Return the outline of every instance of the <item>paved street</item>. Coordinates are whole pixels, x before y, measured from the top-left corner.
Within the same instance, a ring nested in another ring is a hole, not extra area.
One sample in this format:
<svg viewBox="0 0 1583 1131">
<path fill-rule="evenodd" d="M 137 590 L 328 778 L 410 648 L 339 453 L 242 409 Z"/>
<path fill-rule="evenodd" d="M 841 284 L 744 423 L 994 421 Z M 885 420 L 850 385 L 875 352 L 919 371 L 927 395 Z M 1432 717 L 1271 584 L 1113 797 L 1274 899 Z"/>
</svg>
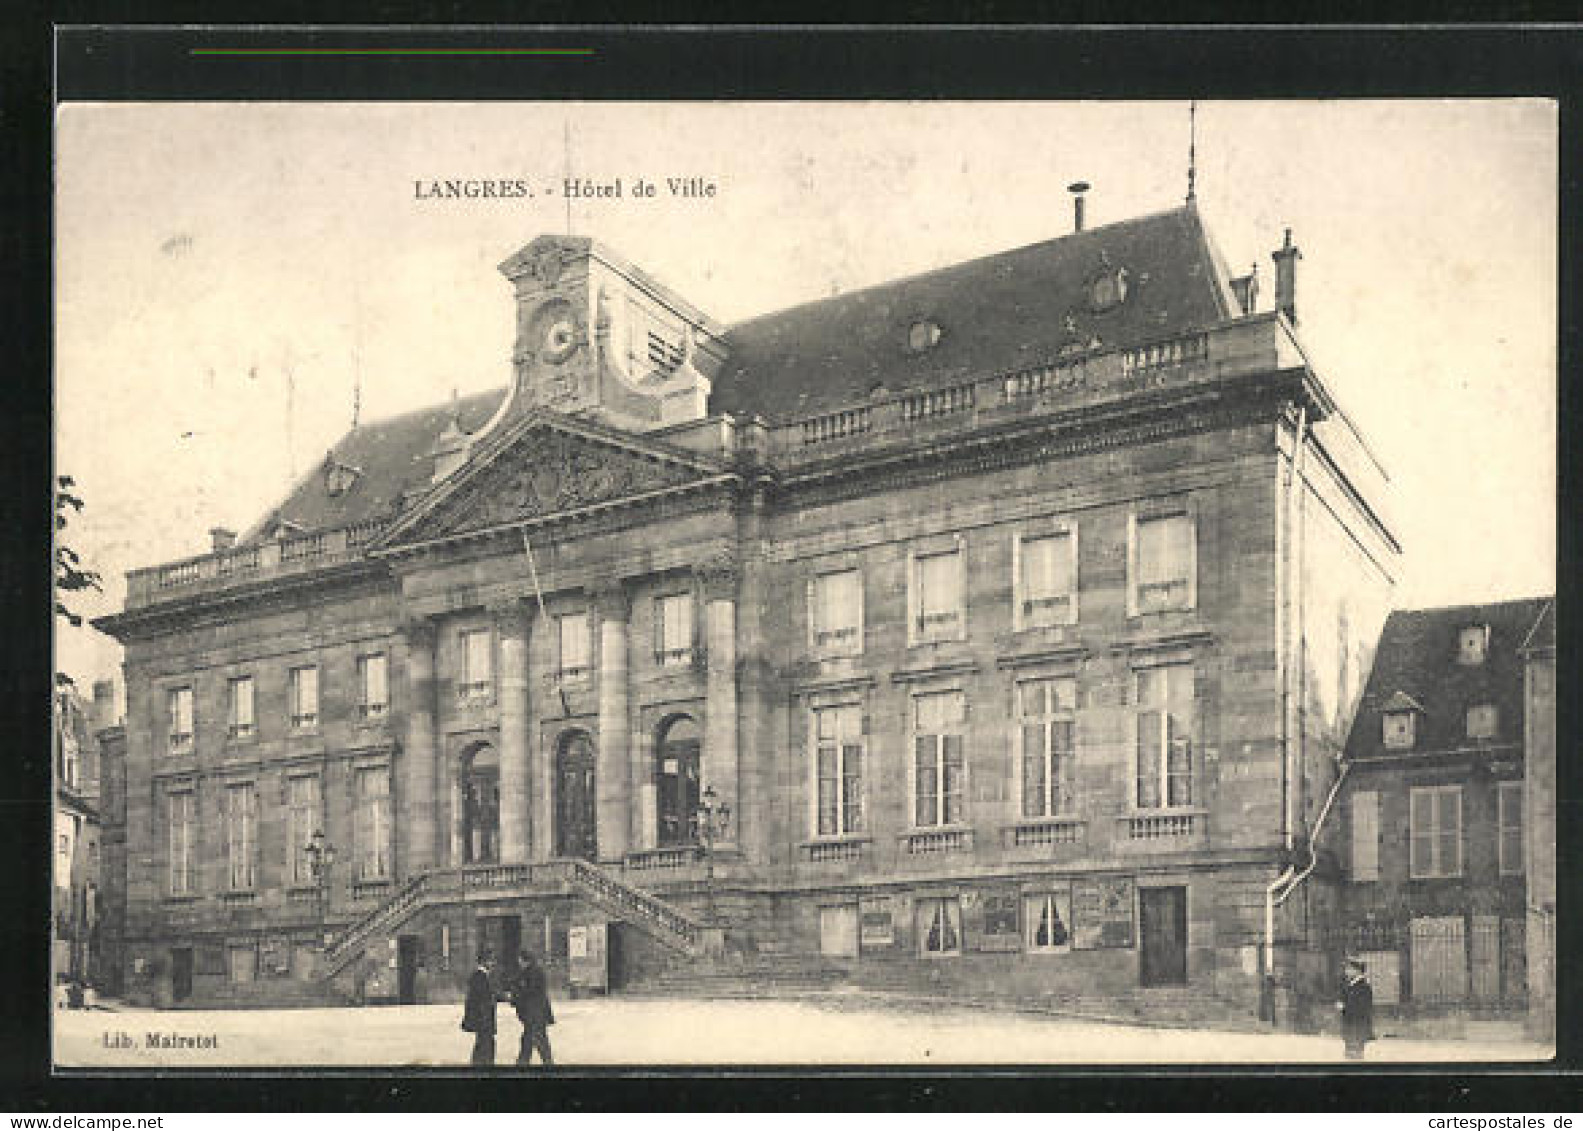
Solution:
<svg viewBox="0 0 1583 1131">
<path fill-rule="evenodd" d="M 1328 1063 L 1342 1061 L 1339 1039 L 1308 1036 L 1212 1033 L 1079 1022 L 1043 1016 L 949 1009 L 910 1012 L 880 1007 L 869 1001 L 834 998 L 816 1001 L 688 1001 L 621 998 L 555 1002 L 558 1023 L 550 1030 L 560 1066 L 636 1066 L 834 1064 Z M 220 1066 L 465 1066 L 472 1038 L 459 1030 L 460 1005 L 259 1011 L 56 1011 L 56 1047 L 59 1066 L 206 1068 Z M 1548 1060 L 1553 1051 L 1530 1043 L 1384 1039 L 1369 1046 L 1369 1061 Z M 500 1060 L 513 1060 L 521 1028 L 508 1008 L 500 1008 Z M 147 1033 L 181 1036 L 212 1047 L 149 1049 Z M 131 1047 L 106 1047 L 122 1033 Z"/>
</svg>

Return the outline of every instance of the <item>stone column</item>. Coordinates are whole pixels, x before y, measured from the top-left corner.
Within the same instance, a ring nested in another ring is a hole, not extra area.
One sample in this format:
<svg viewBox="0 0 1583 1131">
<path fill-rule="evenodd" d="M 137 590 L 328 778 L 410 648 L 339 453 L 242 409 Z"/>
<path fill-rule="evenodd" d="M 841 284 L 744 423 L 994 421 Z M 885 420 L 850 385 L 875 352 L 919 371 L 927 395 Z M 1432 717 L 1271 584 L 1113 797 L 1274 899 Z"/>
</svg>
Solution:
<svg viewBox="0 0 1583 1131">
<path fill-rule="evenodd" d="M 628 762 L 630 743 L 628 708 L 628 625 L 630 614 L 630 594 L 622 583 L 614 580 L 598 588 L 594 596 L 599 616 L 600 638 L 597 706 L 599 731 L 596 770 L 596 796 L 597 848 L 599 860 L 619 862 L 626 856 L 628 841 L 630 783 Z"/>
<path fill-rule="evenodd" d="M 427 618 L 413 618 L 402 627 L 405 657 L 407 712 L 405 746 L 400 756 L 399 813 L 398 865 L 408 877 L 440 864 L 436 814 L 438 799 L 436 775 L 437 747 L 435 663 L 436 625 Z"/>
<path fill-rule="evenodd" d="M 705 634 L 707 665 L 702 780 L 714 788 L 719 804 L 729 806 L 732 816 L 721 843 L 735 844 L 741 812 L 738 795 L 738 704 L 736 648 L 736 601 L 738 574 L 734 559 L 721 558 L 698 568 L 705 601 Z"/>
<path fill-rule="evenodd" d="M 529 801 L 528 715 L 529 703 L 527 641 L 532 607 L 521 599 L 513 597 L 490 607 L 499 637 L 499 753 L 500 775 L 499 783 L 500 859 L 503 864 L 527 863 L 528 857 Z"/>
</svg>

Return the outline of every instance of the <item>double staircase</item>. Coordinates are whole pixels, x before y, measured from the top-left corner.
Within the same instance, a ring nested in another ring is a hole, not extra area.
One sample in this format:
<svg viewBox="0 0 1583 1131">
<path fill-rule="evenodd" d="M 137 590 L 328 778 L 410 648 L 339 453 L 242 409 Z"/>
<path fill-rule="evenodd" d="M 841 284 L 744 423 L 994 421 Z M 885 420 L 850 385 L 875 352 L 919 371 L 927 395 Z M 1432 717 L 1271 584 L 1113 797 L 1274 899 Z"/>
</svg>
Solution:
<svg viewBox="0 0 1583 1131">
<path fill-rule="evenodd" d="M 635 925 L 667 948 L 694 958 L 706 954 L 709 930 L 663 900 L 620 879 L 591 862 L 576 858 L 563 858 L 540 863 L 426 871 L 413 877 L 388 899 L 353 924 L 327 949 L 320 975 L 324 981 L 335 977 L 363 952 L 370 939 L 392 933 L 426 906 L 464 901 L 477 897 L 579 895 L 614 917 Z"/>
</svg>

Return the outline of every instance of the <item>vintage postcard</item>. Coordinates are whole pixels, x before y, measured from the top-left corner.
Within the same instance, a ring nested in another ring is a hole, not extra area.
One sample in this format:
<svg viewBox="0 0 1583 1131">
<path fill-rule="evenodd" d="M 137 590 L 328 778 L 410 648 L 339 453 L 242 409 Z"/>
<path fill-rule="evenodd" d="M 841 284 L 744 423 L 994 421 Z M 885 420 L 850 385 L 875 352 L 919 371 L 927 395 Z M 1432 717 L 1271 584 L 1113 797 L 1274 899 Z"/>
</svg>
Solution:
<svg viewBox="0 0 1583 1131">
<path fill-rule="evenodd" d="M 1555 575 L 1557 106 L 1543 100 L 1200 102 L 63 102 L 56 120 L 56 452 L 59 598 L 53 1053 L 58 1068 L 1204 1064 L 1548 1061 L 1555 1044 Z"/>
</svg>

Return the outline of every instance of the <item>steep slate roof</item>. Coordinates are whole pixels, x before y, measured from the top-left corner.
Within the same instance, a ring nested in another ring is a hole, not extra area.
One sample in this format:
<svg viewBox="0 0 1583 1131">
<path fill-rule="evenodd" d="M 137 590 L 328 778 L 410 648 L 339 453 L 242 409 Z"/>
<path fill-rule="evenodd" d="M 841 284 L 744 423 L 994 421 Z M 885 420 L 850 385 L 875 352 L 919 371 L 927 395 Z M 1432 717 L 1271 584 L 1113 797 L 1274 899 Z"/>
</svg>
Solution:
<svg viewBox="0 0 1583 1131">
<path fill-rule="evenodd" d="M 730 329 L 723 337 L 730 356 L 713 383 L 709 412 L 748 412 L 771 419 L 815 413 L 867 398 L 877 384 L 894 393 L 1050 361 L 1072 340 L 1065 321 L 1070 313 L 1082 344 L 1097 336 L 1106 350 L 1172 336 L 1224 320 L 1235 308 L 1224 266 L 1194 206 L 1189 206 L 1076 233 L 749 320 Z M 327 493 L 322 460 L 294 486 L 283 503 L 244 536 L 243 544 L 259 541 L 276 519 L 293 523 L 307 533 L 390 516 L 402 494 L 430 483 L 431 451 L 452 417 L 452 404 L 446 403 L 354 428 L 331 449 L 336 460 L 362 472 L 355 486 L 337 497 Z M 1118 308 L 1096 315 L 1087 306 L 1088 286 L 1106 267 L 1126 269 L 1128 295 Z M 460 400 L 460 427 L 473 433 L 491 418 L 507 392 L 498 388 Z M 908 328 L 922 318 L 942 327 L 939 343 L 921 354 L 906 350 Z"/>
<path fill-rule="evenodd" d="M 894 393 L 1052 361 L 1069 338 L 1065 318 L 1072 313 L 1082 341 L 1096 334 L 1106 349 L 1143 343 L 1223 321 L 1236 309 L 1226 276 L 1194 205 L 1175 210 L 1095 228 L 759 317 L 734 326 L 724 337 L 730 355 L 713 386 L 709 410 L 756 413 L 770 419 L 813 414 L 866 398 L 877 384 Z M 1103 269 L 1102 252 L 1112 266 L 1128 271 L 1130 293 L 1119 308 L 1100 314 L 1089 312 L 1087 286 Z M 919 354 L 906 350 L 908 327 L 923 318 L 941 326 L 939 344 Z"/>
<path fill-rule="evenodd" d="M 332 529 L 392 515 L 402 492 L 430 483 L 433 466 L 431 455 L 437 440 L 452 419 L 453 405 L 449 402 L 359 426 L 346 435 L 331 450 L 336 461 L 361 471 L 355 486 L 336 497 L 326 491 L 322 458 L 294 487 L 284 502 L 243 540 L 256 542 L 275 519 L 291 522 L 308 531 Z M 504 398 L 506 389 L 496 389 L 459 399 L 454 406 L 462 431 L 475 432 L 490 420 Z"/>
<path fill-rule="evenodd" d="M 1494 704 L 1498 710 L 1496 744 L 1522 741 L 1524 672 L 1520 649 L 1549 603 L 1547 597 L 1488 604 L 1392 612 L 1384 626 L 1371 673 L 1348 743 L 1348 758 L 1445 751 L 1471 745 L 1466 736 L 1466 711 L 1471 705 Z M 1397 695 L 1405 695 L 1422 708 L 1412 751 L 1387 751 L 1383 744 L 1381 714 L 1400 705 Z M 1485 663 L 1476 666 L 1458 663 L 1458 635 L 1462 628 L 1482 624 L 1490 626 Z"/>
</svg>

